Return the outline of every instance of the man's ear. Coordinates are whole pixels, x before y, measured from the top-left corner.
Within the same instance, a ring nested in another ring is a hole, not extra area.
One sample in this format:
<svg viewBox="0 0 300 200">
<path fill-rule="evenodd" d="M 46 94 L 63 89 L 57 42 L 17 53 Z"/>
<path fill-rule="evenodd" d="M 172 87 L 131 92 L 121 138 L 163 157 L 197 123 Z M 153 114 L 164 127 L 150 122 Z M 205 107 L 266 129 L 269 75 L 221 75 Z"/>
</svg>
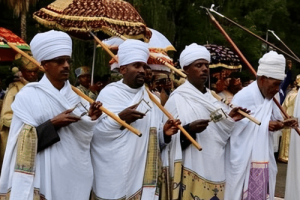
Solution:
<svg viewBox="0 0 300 200">
<path fill-rule="evenodd" d="M 183 69 L 185 74 L 188 75 L 189 73 L 189 66 L 184 66 Z"/>
<path fill-rule="evenodd" d="M 127 73 L 127 67 L 125 66 L 120 66 L 120 68 L 119 72 L 123 75 Z"/>
</svg>

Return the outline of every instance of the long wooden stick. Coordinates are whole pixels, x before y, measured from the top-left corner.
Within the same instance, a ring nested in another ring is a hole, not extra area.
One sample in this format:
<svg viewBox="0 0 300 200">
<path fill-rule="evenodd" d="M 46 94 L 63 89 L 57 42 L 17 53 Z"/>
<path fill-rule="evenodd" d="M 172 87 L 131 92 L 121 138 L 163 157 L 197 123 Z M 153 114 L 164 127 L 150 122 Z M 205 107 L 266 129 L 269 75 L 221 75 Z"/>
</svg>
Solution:
<svg viewBox="0 0 300 200">
<path fill-rule="evenodd" d="M 155 97 L 149 90 L 150 89 L 146 88 L 148 94 L 150 98 L 160 109 L 170 120 L 174 120 L 174 118 L 160 103 Z M 192 138 L 188 132 L 180 125 L 177 126 L 181 131 L 195 147 L 200 151 L 202 150 L 202 147 L 197 143 L 198 142 L 193 139 L 195 138 Z"/>
<path fill-rule="evenodd" d="M 102 106 L 99 109 L 110 117 L 117 121 L 120 124 L 138 136 L 141 137 L 142 135 L 138 130 L 128 124 L 124 121 L 119 118 L 119 117 Z M 38 66 L 40 71 L 44 72 L 45 71 L 43 67 L 40 64 L 40 63 L 23 51 L 18 48 L 14 45 L 8 42 L 3 38 L 0 38 L 1 41 L 1 39 L 14 50 L 19 53 Z M 95 101 L 93 100 L 87 96 L 78 89 L 76 87 L 72 86 L 72 90 L 77 94 L 89 102 L 92 103 Z"/>
<path fill-rule="evenodd" d="M 230 107 L 230 108 L 234 108 L 235 106 L 227 101 L 227 100 L 218 95 L 213 91 L 211 91 L 212 96 L 213 96 L 218 100 L 224 103 Z M 261 122 L 256 119 L 250 115 L 246 113 L 239 109 L 238 112 L 239 113 L 250 120 L 251 121 L 257 124 L 257 125 L 261 125 Z"/>
<path fill-rule="evenodd" d="M 234 49 L 237 54 L 238 54 L 241 59 L 247 66 L 254 76 L 256 76 L 256 72 L 252 66 L 245 57 L 242 53 L 229 36 L 226 32 L 218 22 L 209 11 L 206 7 L 207 12 L 209 16 L 212 21 L 221 32 Z M 290 117 L 286 112 L 275 98 L 273 98 L 273 100 L 283 114 L 286 118 L 290 118 Z M 298 127 L 294 129 L 300 136 L 300 131 Z"/>
<path fill-rule="evenodd" d="M 297 62 L 299 62 L 300 64 L 300 60 L 291 55 L 287 53 L 281 49 L 277 47 L 271 43 L 265 40 L 259 36 L 255 34 L 249 30 L 237 23 L 223 15 L 219 13 L 213 9 L 211 9 L 213 8 L 209 9 L 211 12 L 217 13 L 216 14 L 230 22 L 240 28 L 253 36 L 258 39 L 265 43 L 284 54 Z M 201 8 L 203 8 L 207 10 L 208 10 L 208 9 L 203 7 Z"/>
<path fill-rule="evenodd" d="M 147 89 L 148 94 L 150 98 L 162 111 L 169 119 L 174 119 L 174 117 L 159 103 L 155 98 L 151 92 Z M 178 126 L 178 127 L 183 133 L 197 149 L 200 151 L 202 150 L 201 146 L 188 134 L 182 126 Z M 114 55 L 107 47 L 104 43 L 101 42 L 101 44 L 99 43 L 102 47 L 106 47 L 107 48 L 102 48 L 110 54 L 109 55 L 113 54 Z M 100 41 L 94 34 L 91 34 L 95 39 L 97 42 Z"/>
<path fill-rule="evenodd" d="M 162 63 L 162 64 L 166 66 L 177 73 L 178 74 L 184 78 L 188 77 L 184 73 L 173 66 L 160 58 L 154 54 L 152 53 L 150 53 L 150 57 L 156 60 L 157 60 Z M 103 29 L 104 29 L 119 37 L 125 41 L 126 39 L 127 41 L 127 38 L 113 30 L 107 27 L 103 27 Z M 95 35 L 91 34 L 94 38 L 95 38 Z M 102 46 L 101 43 L 100 45 Z"/>
</svg>

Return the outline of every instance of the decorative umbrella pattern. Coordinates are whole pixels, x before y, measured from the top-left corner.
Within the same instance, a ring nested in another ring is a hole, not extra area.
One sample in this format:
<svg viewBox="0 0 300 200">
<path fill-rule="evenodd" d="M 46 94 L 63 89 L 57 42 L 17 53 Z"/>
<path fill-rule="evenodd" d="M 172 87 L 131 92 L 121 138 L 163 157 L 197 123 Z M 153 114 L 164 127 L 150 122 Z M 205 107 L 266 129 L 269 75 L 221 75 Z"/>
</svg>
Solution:
<svg viewBox="0 0 300 200">
<path fill-rule="evenodd" d="M 13 44 L 17 46 L 19 49 L 26 50 L 30 50 L 30 48 L 28 44 L 23 40 L 11 31 L 7 29 L 0 27 L 0 37 L 1 37 L 5 38 L 8 42 Z M 6 44 L 0 40 L 0 61 L 4 61 L 3 62 L 8 61 L 12 61 L 15 59 L 15 55 L 18 54 L 13 50 Z"/>
<path fill-rule="evenodd" d="M 213 44 L 206 44 L 208 45 L 204 45 L 208 50 L 211 54 L 211 61 L 210 68 L 220 68 L 218 67 L 229 69 L 241 69 L 242 67 L 241 62 L 238 55 L 237 55 L 232 51 L 228 48 L 224 46 L 220 46 Z"/>
<path fill-rule="evenodd" d="M 40 23 L 49 28 L 55 28 L 69 33 L 69 34 L 82 39 L 90 39 L 87 33 L 90 31 L 96 32 L 100 31 L 112 36 L 111 30 L 115 31 L 125 37 L 135 39 L 142 39 L 146 42 L 148 42 L 151 36 L 151 31 L 146 26 L 140 15 L 130 3 L 120 0 L 57 0 L 46 7 L 41 9 L 33 14 L 33 18 L 37 20 Z"/>
</svg>

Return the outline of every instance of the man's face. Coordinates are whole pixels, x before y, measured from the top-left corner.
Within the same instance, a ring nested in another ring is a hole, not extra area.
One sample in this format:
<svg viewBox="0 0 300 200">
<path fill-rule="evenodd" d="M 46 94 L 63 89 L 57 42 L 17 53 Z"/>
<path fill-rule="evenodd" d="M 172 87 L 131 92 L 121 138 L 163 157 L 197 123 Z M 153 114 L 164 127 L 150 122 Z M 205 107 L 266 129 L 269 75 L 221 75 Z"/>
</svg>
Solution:
<svg viewBox="0 0 300 200">
<path fill-rule="evenodd" d="M 42 61 L 42 64 L 45 70 L 45 72 L 47 76 L 50 81 L 64 82 L 64 81 L 68 80 L 70 71 L 70 65 L 72 61 L 70 57 L 71 56 L 61 56 L 50 60 L 44 61 Z"/>
<path fill-rule="evenodd" d="M 280 85 L 282 81 L 280 80 L 275 79 L 262 76 L 259 81 L 261 82 L 261 86 L 263 86 L 260 88 L 262 93 L 264 97 L 268 99 L 272 99 L 275 95 L 275 94 L 279 92 L 280 88 Z"/>
<path fill-rule="evenodd" d="M 206 82 L 208 78 L 209 74 L 209 63 L 208 61 L 203 59 L 200 59 L 195 61 L 188 66 L 184 67 L 184 69 L 187 74 L 188 80 L 192 83 L 196 83 L 202 85 L 204 85 Z"/>
<path fill-rule="evenodd" d="M 20 70 L 24 79 L 30 82 L 32 82 L 37 81 L 38 77 L 38 70 L 39 70 L 38 68 L 32 69 L 27 69 L 23 68 Z"/>
<path fill-rule="evenodd" d="M 123 82 L 132 88 L 137 88 L 142 87 L 145 81 L 145 70 L 146 64 L 142 62 L 136 62 L 123 66 L 120 67 L 120 72 L 123 76 Z"/>
<path fill-rule="evenodd" d="M 89 74 L 84 74 L 86 75 L 82 75 L 78 77 L 79 84 L 80 84 L 86 88 L 89 88 L 89 84 L 91 83 L 91 75 Z"/>
</svg>

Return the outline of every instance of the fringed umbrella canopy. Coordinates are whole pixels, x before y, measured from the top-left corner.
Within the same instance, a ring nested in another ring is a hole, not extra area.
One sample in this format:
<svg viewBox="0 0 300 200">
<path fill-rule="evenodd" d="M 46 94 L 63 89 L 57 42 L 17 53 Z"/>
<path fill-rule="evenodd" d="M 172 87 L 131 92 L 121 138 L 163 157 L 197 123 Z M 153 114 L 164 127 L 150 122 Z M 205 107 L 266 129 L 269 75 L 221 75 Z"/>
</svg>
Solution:
<svg viewBox="0 0 300 200">
<path fill-rule="evenodd" d="M 168 57 L 167 51 L 177 51 L 174 47 L 170 42 L 164 35 L 157 31 L 153 29 L 150 29 L 152 33 L 152 35 L 148 44 L 149 47 L 149 51 L 155 55 L 157 57 L 174 66 L 173 61 L 169 56 Z M 150 67 L 154 70 L 157 71 L 165 71 L 170 72 L 170 69 L 162 64 L 159 60 L 150 57 L 147 62 Z M 124 42 L 124 40 L 118 37 L 115 36 L 110 38 L 103 41 L 110 49 L 116 51 L 118 50 L 118 46 Z M 113 59 L 110 61 L 111 69 L 117 68 L 119 67 L 115 60 Z"/>
<path fill-rule="evenodd" d="M 223 68 L 235 70 L 243 68 L 242 67 L 241 62 L 238 55 L 237 55 L 232 51 L 228 48 L 223 46 L 220 46 L 212 44 L 206 44 L 208 45 L 204 45 L 208 50 L 211 54 L 211 63 L 209 67 L 212 68 Z"/>
<path fill-rule="evenodd" d="M 130 3 L 120 0 L 57 0 L 46 7 L 41 9 L 33 14 L 33 18 L 37 20 L 40 23 L 47 27 L 61 30 L 66 32 L 75 37 L 83 39 L 93 39 L 88 35 L 88 31 L 98 32 L 99 31 L 108 35 L 112 36 L 111 31 L 114 31 L 127 38 L 138 39 L 142 39 L 146 42 L 148 42 L 151 36 L 151 31 L 146 26 L 140 15 Z M 106 38 L 104 34 L 98 35 L 101 39 Z"/>
<path fill-rule="evenodd" d="M 19 48 L 23 50 L 30 50 L 30 48 L 28 44 L 15 34 L 11 31 L 7 29 L 0 27 L 0 37 L 2 37 L 8 41 L 8 42 L 13 44 L 17 46 Z M 5 62 L 9 61 L 13 61 L 17 53 L 6 44 L 0 40 L 0 61 Z"/>
</svg>

